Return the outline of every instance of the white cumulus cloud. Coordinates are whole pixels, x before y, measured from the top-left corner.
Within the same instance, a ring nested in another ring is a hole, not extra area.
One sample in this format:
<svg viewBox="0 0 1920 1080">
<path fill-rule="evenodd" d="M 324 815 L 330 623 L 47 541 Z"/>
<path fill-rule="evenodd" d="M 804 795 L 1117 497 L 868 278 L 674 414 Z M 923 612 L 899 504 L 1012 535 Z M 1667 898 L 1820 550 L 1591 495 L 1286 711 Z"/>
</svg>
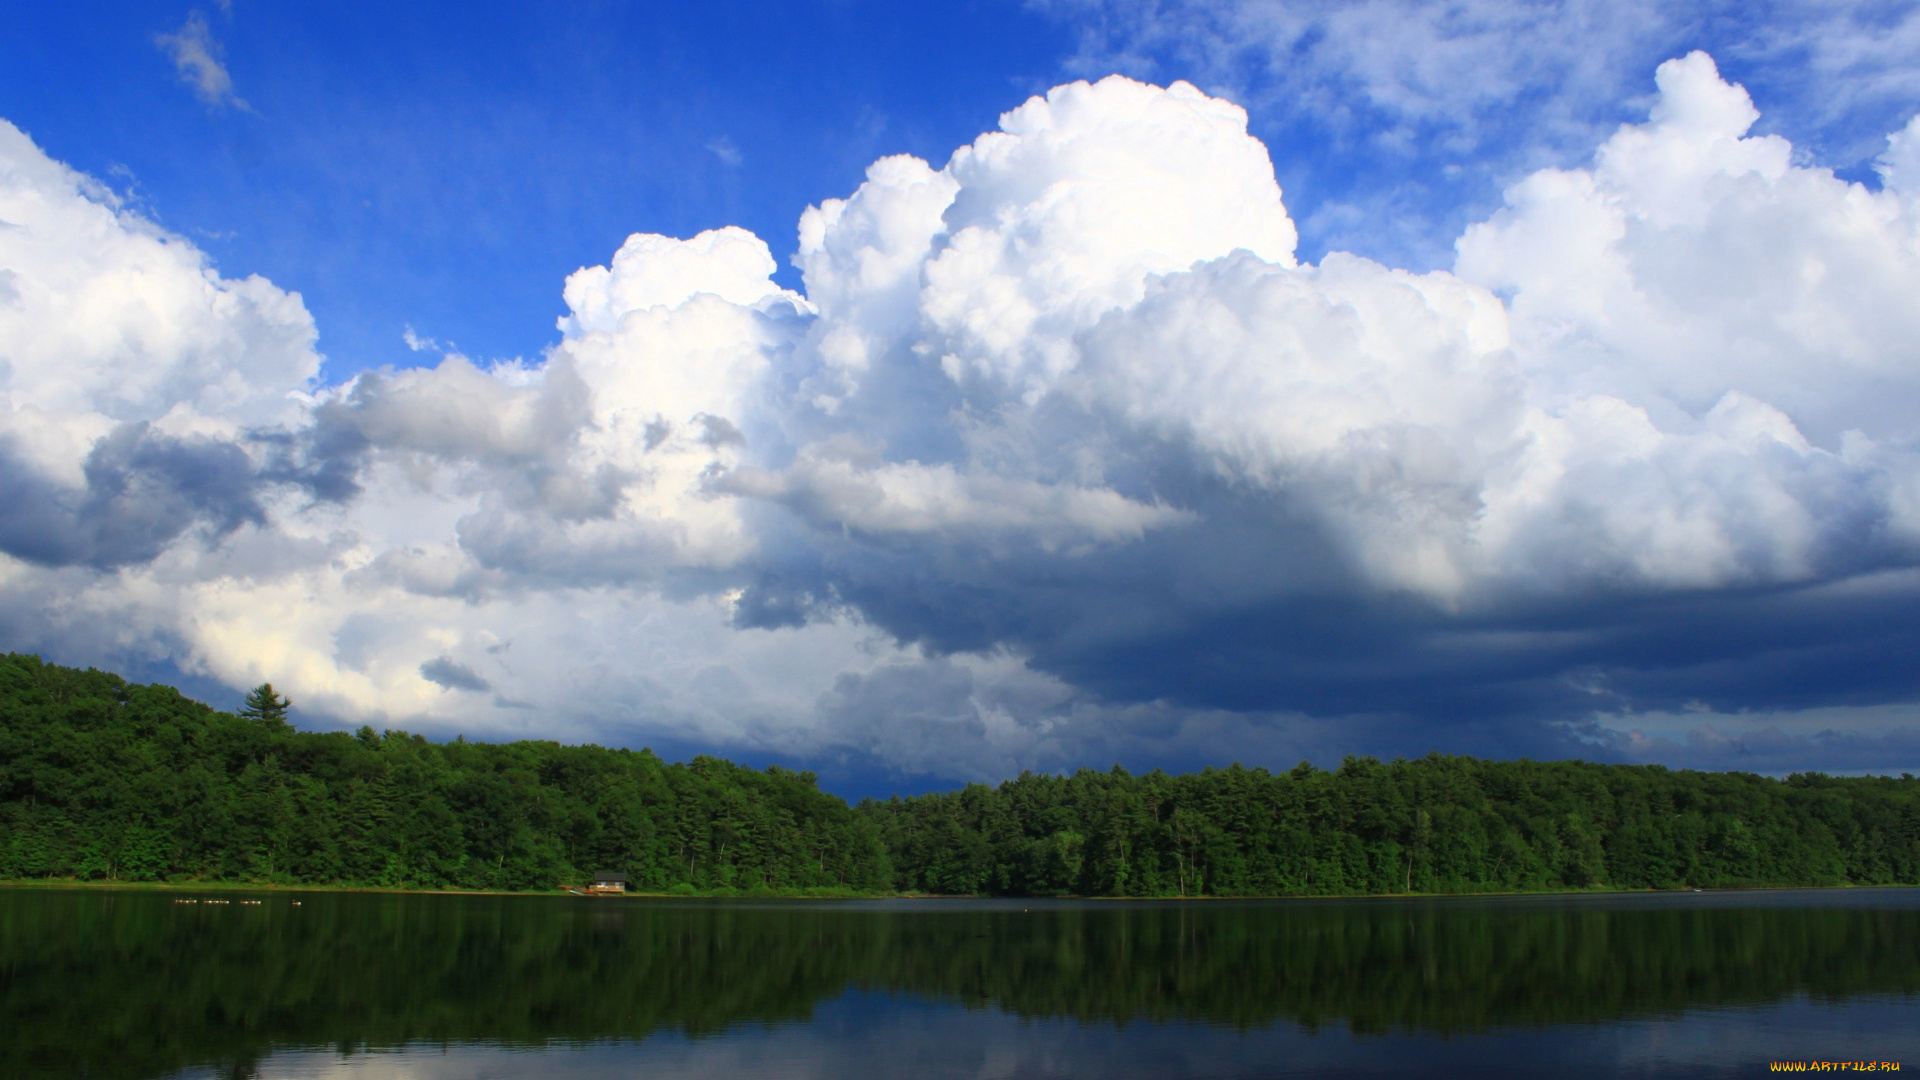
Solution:
<svg viewBox="0 0 1920 1080">
<path fill-rule="evenodd" d="M 194 247 L 130 213 L 11 128 L 0 129 L 0 431 L 13 472 L 0 522 L 0 594 L 47 616 L 0 622 L 10 646 L 171 658 L 239 688 L 266 679 L 335 718 L 865 756 L 894 768 L 968 775 L 1179 744 L 1324 749 L 1334 722 L 1375 734 L 1393 717 L 1431 726 L 1592 711 L 1678 708 L 1675 693 L 1724 709 L 1806 707 L 1820 680 L 1770 684 L 1754 666 L 1843 647 L 1834 628 L 1868 613 L 1900 641 L 1920 545 L 1920 464 L 1910 418 L 1920 404 L 1920 205 L 1910 188 L 1920 127 L 1893 136 L 1877 191 L 1804 163 L 1781 137 L 1752 135 L 1753 102 L 1699 53 L 1662 64 L 1650 118 L 1618 129 L 1583 168 L 1535 171 L 1460 239 L 1454 269 L 1416 273 L 1343 252 L 1304 264 L 1271 160 L 1238 107 L 1183 84 L 1073 83 L 1026 102 L 944 164 L 882 158 L 855 192 L 804 211 L 796 257 L 805 290 L 780 288 L 767 244 L 737 227 L 680 239 L 642 234 L 566 280 L 559 339 L 539 362 L 481 365 L 450 351 L 435 365 L 318 386 L 313 327 L 297 297 L 261 280 L 221 278 Z M 1853 675 L 1887 702 L 1920 694 L 1877 659 Z"/>
</svg>

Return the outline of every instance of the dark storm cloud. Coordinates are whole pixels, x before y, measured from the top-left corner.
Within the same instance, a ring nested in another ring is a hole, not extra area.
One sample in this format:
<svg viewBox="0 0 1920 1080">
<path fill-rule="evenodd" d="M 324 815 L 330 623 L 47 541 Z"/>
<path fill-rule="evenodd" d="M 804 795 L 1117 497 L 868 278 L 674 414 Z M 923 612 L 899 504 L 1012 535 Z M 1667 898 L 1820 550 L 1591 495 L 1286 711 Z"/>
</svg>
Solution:
<svg viewBox="0 0 1920 1080">
<path fill-rule="evenodd" d="M 491 683 L 476 673 L 469 667 L 443 655 L 422 664 L 419 669 L 421 676 L 434 684 L 450 689 L 483 692 L 492 689 Z"/>
<path fill-rule="evenodd" d="M 1556 719 L 1603 709 L 1675 709 L 1698 702 L 1722 711 L 1799 709 L 1824 704 L 1875 705 L 1920 696 L 1920 666 L 1911 661 L 1920 642 L 1920 607 L 1911 588 L 1886 595 L 1840 595 L 1811 589 L 1649 600 L 1597 595 L 1544 612 L 1516 611 L 1453 616 L 1418 605 L 1338 598 L 1283 602 L 1199 623 L 1181 632 L 1078 649 L 1049 642 L 1036 651 L 1036 665 L 1119 699 L 1166 698 L 1199 706 L 1238 709 L 1296 709 L 1320 715 L 1393 713 L 1440 722 L 1509 718 Z"/>
<path fill-rule="evenodd" d="M 1110 702 L 1166 701 L 1203 709 L 1302 712 L 1317 715 L 1395 714 L 1427 721 L 1550 719 L 1605 709 L 1671 709 L 1698 701 L 1724 711 L 1877 704 L 1920 697 L 1920 583 L 1892 575 L 1855 588 L 1818 586 L 1651 597 L 1596 594 L 1531 605 L 1452 614 L 1423 600 L 1341 592 L 1270 597 L 1221 610 L 1164 585 L 1164 579 L 1098 582 L 1073 574 L 1009 576 L 1004 587 L 872 578 L 822 584 L 901 637 L 940 648 L 971 649 L 992 641 L 1026 650 L 1033 665 Z M 877 556 L 865 562 L 870 571 L 887 565 Z"/>
<path fill-rule="evenodd" d="M 1873 561 L 1894 561 L 1863 528 L 1851 575 L 1812 584 L 1674 591 L 1594 588 L 1547 597 L 1492 598 L 1461 608 L 1367 587 L 1335 538 L 1287 505 L 1172 465 L 1161 450 L 1148 449 L 1135 480 L 1195 516 L 1197 525 L 1154 532 L 1136 545 L 1064 558 L 953 547 L 929 563 L 928 552 L 816 532 L 805 544 L 815 560 L 793 560 L 747 589 L 734 615 L 739 626 L 801 625 L 828 599 L 937 654 L 1009 648 L 1104 706 L 1164 703 L 1192 710 L 1371 718 L 1374 744 L 1410 751 L 1450 730 L 1445 740 L 1568 751 L 1574 744 L 1538 723 L 1582 718 L 1596 711 L 1680 709 L 1692 703 L 1726 712 L 1895 703 L 1920 696 L 1920 578 L 1899 570 L 1871 571 Z"/>
<path fill-rule="evenodd" d="M 827 616 L 844 609 L 834 598 L 826 585 L 819 581 L 795 580 L 778 573 L 763 573 L 742 591 L 734 605 L 732 620 L 734 626 L 744 629 L 773 629 L 799 627 L 814 619 Z"/>
<path fill-rule="evenodd" d="M 360 494 L 359 476 L 366 463 L 370 444 L 363 434 L 322 411 L 311 425 L 295 431 L 267 429 L 243 433 L 239 442 L 167 435 L 142 422 L 120 424 L 94 444 L 84 462 L 84 489 L 69 489 L 46 477 L 7 440 L 0 440 L 0 550 L 44 566 L 84 566 L 107 569 L 145 564 L 195 527 L 216 539 L 245 524 L 262 525 L 268 518 L 260 499 L 265 490 L 279 485 L 304 490 L 318 503 L 347 503 Z"/>
<path fill-rule="evenodd" d="M 259 474 L 264 481 L 294 485 L 307 490 L 318 503 L 347 503 L 362 493 L 360 475 L 369 461 L 373 443 L 337 404 L 330 403 L 316 410 L 309 426 L 297 432 L 261 431 L 251 433 L 248 440 L 263 450 L 266 461 Z"/>
<path fill-rule="evenodd" d="M 80 565 L 106 569 L 148 562 L 190 529 L 199 526 L 218 537 L 246 524 L 264 522 L 265 514 L 255 496 L 257 477 L 247 453 L 229 442 L 162 435 L 143 422 L 119 425 L 95 443 L 84 463 L 85 488 L 71 491 L 45 478 L 9 444 L 0 443 L 0 550 L 44 566 Z"/>
</svg>

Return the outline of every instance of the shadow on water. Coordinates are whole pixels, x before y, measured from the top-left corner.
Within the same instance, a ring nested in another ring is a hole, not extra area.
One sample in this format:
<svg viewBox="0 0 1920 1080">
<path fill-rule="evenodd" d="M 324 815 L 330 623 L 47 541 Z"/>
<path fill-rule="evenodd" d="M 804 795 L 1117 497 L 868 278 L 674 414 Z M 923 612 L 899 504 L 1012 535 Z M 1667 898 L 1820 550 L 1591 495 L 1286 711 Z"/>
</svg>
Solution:
<svg viewBox="0 0 1920 1080">
<path fill-rule="evenodd" d="M 714 1034 L 742 1025 L 809 1020 L 819 1006 L 849 993 L 898 995 L 1052 1021 L 1198 1024 L 1242 1032 L 1278 1023 L 1427 1036 L 1677 1015 L 1693 1009 L 1920 993 L 1920 890 L 1608 898 L 1166 904 L 929 901 L 764 903 L 346 894 L 219 894 L 227 903 L 180 903 L 181 893 L 21 890 L 0 892 L 0 1076 L 151 1078 L 196 1065 L 244 1078 L 276 1047 L 360 1048 L 470 1042 L 529 1047 Z"/>
</svg>

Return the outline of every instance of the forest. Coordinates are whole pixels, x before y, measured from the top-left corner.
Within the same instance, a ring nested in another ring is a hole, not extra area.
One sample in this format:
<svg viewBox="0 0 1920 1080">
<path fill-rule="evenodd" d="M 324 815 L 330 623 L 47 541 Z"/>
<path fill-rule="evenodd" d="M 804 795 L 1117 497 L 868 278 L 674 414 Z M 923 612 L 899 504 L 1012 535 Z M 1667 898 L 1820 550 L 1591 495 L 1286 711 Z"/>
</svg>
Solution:
<svg viewBox="0 0 1920 1080">
<path fill-rule="evenodd" d="M 401 731 L 307 732 L 294 729 L 269 688 L 238 714 L 219 711 L 165 687 L 13 654 L 0 659 L 0 879 L 232 882 L 420 889 L 551 890 L 607 869 L 628 873 L 637 892 L 674 894 L 908 894 L 1153 897 L 1352 895 L 1920 883 L 1920 779 L 1895 777 L 1766 776 L 1575 762 L 1494 761 L 1443 755 L 1388 762 L 1349 756 L 1337 770 L 1227 767 L 1182 775 L 1083 770 L 1068 776 L 1026 774 L 998 785 L 849 805 L 802 770 L 746 768 L 711 756 L 670 764 L 651 752 L 542 742 L 435 742 Z"/>
</svg>

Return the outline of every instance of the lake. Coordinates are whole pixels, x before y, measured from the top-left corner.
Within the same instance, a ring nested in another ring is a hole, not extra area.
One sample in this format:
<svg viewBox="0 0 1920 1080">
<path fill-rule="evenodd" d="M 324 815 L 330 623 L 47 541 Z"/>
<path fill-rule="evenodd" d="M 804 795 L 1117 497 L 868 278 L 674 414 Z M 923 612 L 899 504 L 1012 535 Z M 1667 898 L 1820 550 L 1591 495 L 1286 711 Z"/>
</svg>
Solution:
<svg viewBox="0 0 1920 1080">
<path fill-rule="evenodd" d="M 0 1068 L 4 1077 L 190 1078 L 846 1077 L 1755 1076 L 1776 1059 L 1920 1063 L 1920 889 L 1544 897 L 1176 902 L 917 900 L 772 902 L 268 892 L 12 889 L 0 891 Z"/>
</svg>

